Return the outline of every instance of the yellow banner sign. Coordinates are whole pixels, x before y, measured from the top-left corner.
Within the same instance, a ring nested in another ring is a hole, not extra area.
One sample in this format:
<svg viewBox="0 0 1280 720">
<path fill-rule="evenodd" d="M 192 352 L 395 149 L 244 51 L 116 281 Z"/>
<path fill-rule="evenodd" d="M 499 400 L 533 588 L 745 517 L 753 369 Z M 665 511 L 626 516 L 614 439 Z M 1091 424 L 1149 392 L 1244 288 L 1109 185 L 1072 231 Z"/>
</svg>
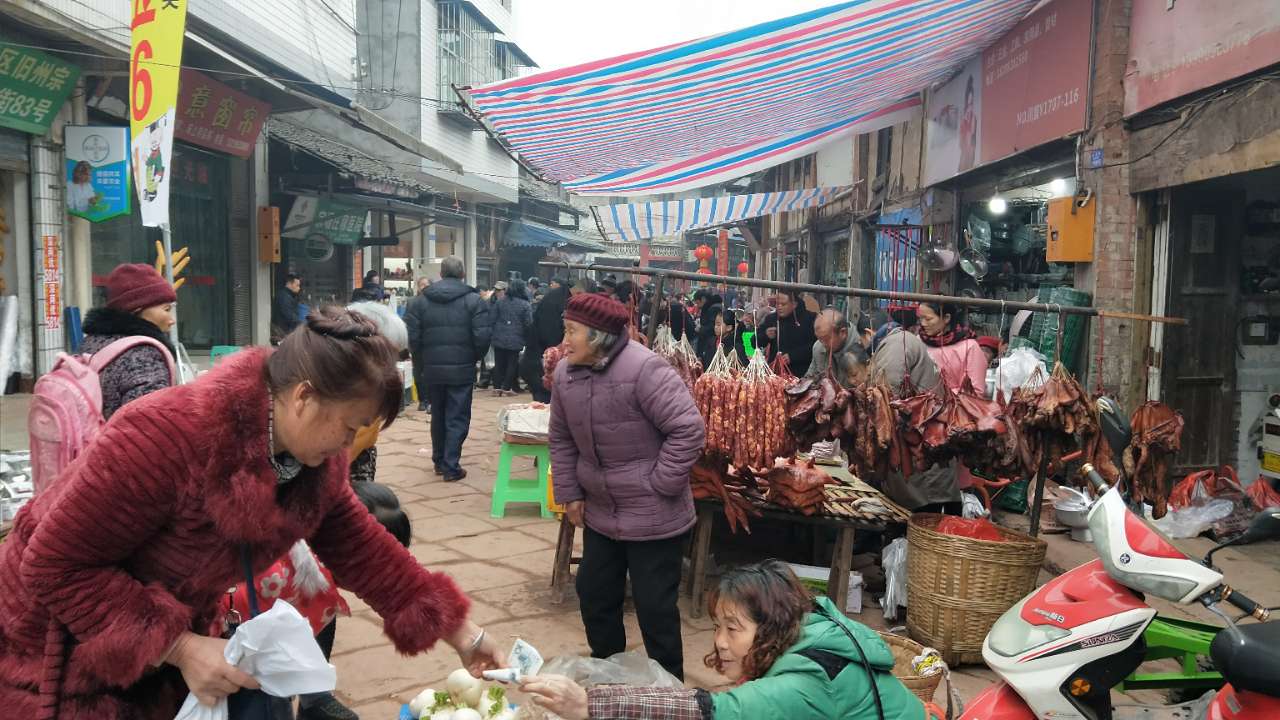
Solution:
<svg viewBox="0 0 1280 720">
<path fill-rule="evenodd" d="M 177 99 L 187 4 L 185 0 L 133 0 L 133 11 L 131 25 L 130 102 L 131 132 L 136 136 L 142 128 L 152 123 L 174 107 Z"/>
</svg>

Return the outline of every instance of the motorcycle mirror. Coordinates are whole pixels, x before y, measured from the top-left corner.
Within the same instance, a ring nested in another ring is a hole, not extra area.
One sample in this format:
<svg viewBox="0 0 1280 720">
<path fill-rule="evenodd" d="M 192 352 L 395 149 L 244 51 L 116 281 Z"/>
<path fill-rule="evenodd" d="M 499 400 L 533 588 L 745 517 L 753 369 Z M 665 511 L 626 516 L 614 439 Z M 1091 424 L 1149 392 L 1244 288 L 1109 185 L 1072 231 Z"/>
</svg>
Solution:
<svg viewBox="0 0 1280 720">
<path fill-rule="evenodd" d="M 1235 540 L 1239 544 L 1246 544 L 1280 537 L 1280 507 L 1272 506 L 1258 513 L 1245 531 Z"/>
<path fill-rule="evenodd" d="M 1246 530 L 1238 536 L 1219 544 L 1209 551 L 1204 560 L 1204 565 L 1212 567 L 1212 557 L 1217 551 L 1230 546 L 1252 543 L 1280 537 L 1280 507 L 1272 506 L 1261 511 L 1256 515 Z"/>
</svg>

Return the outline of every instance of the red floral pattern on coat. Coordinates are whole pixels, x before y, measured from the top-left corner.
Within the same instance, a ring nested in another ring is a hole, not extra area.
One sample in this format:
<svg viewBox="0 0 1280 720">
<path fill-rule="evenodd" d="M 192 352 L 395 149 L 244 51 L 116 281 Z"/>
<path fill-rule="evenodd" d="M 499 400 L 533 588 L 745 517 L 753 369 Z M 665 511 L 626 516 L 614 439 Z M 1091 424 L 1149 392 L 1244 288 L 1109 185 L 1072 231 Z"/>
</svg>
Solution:
<svg viewBox="0 0 1280 720">
<path fill-rule="evenodd" d="M 289 602 L 310 624 L 316 635 L 339 615 L 350 617 L 351 613 L 349 606 L 340 593 L 330 571 L 321 564 L 320 570 L 328 584 L 327 589 L 313 596 L 305 596 L 295 585 L 293 581 L 297 574 L 290 557 L 287 554 L 255 578 L 260 614 L 268 611 L 279 598 Z M 213 635 L 223 635 L 228 631 L 227 616 L 233 607 L 246 622 L 251 617 L 249 605 L 244 583 L 240 583 L 230 592 L 224 595 L 220 603 L 218 617 L 211 631 Z"/>
</svg>

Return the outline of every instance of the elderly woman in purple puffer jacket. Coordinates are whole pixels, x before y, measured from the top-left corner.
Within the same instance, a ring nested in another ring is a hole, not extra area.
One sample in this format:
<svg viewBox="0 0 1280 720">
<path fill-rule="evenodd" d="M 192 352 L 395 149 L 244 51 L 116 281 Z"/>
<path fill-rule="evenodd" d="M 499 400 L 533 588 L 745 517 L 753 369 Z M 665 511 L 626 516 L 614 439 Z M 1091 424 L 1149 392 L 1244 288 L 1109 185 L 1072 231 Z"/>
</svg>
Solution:
<svg viewBox="0 0 1280 720">
<path fill-rule="evenodd" d="M 568 518 L 584 532 L 584 547 L 576 585 L 588 641 L 593 657 L 604 658 L 626 649 L 622 610 L 627 573 L 647 654 L 675 676 L 683 680 L 683 655 L 677 599 L 684 537 L 696 521 L 688 474 L 704 445 L 704 423 L 686 386 L 667 362 L 627 336 L 628 308 L 610 297 L 583 293 L 570 300 L 564 313 L 566 355 L 555 370 L 549 432 L 556 500 L 565 505 Z"/>
</svg>

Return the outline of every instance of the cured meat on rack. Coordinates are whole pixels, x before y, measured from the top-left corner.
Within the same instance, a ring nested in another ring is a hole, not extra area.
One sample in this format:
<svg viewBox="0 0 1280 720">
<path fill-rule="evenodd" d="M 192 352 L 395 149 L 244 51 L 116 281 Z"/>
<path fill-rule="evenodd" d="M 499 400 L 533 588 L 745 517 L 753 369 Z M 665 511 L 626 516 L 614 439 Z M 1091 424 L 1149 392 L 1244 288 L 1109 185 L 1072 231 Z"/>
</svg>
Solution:
<svg viewBox="0 0 1280 720">
<path fill-rule="evenodd" d="M 1130 419 L 1132 435 L 1129 447 L 1124 450 L 1123 461 L 1125 471 L 1130 481 L 1134 499 L 1147 502 L 1152 506 L 1152 517 L 1160 518 L 1166 515 L 1171 488 L 1170 463 L 1179 450 L 1184 422 L 1182 415 L 1161 402 L 1147 402 L 1135 410 Z"/>
<path fill-rule="evenodd" d="M 688 341 L 686 335 L 676 342 L 668 326 L 662 325 L 658 329 L 655 339 L 654 352 L 665 359 L 676 371 L 688 388 L 692 391 L 697 380 L 703 374 L 703 366 L 696 353 Z"/>
<path fill-rule="evenodd" d="M 706 424 L 706 454 L 725 459 L 737 467 L 762 467 L 770 465 L 775 457 L 784 453 L 787 443 L 785 402 L 784 397 L 785 381 L 772 373 L 762 355 L 757 353 L 744 371 L 737 372 L 732 368 L 728 357 L 721 345 L 707 370 L 695 383 L 693 395 Z"/>
<path fill-rule="evenodd" d="M 749 517 L 758 517 L 761 513 L 757 506 L 764 503 L 762 479 L 746 471 L 733 473 L 726 462 L 703 455 L 691 470 L 692 491 L 694 499 L 714 499 L 723 502 L 725 515 L 732 532 L 736 533 L 739 528 L 750 534 Z"/>
</svg>

